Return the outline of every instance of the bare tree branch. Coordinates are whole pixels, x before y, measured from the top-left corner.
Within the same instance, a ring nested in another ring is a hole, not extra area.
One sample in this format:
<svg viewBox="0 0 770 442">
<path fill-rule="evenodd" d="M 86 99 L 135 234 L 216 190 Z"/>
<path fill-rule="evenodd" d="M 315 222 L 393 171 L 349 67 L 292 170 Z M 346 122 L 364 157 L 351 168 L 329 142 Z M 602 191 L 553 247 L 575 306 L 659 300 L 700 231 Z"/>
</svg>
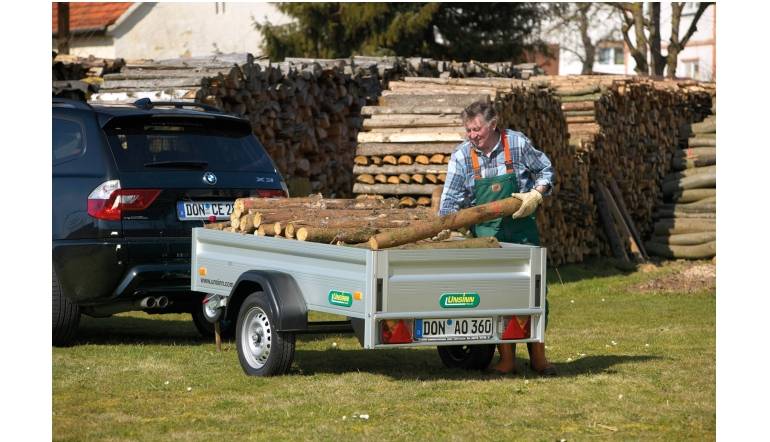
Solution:
<svg viewBox="0 0 770 442">
<path fill-rule="evenodd" d="M 701 2 L 698 7 L 698 9 L 695 14 L 685 35 L 682 39 L 680 43 L 681 47 L 684 48 L 689 40 L 692 36 L 697 30 L 697 23 L 705 11 L 710 5 L 714 4 L 714 2 Z"/>
</svg>

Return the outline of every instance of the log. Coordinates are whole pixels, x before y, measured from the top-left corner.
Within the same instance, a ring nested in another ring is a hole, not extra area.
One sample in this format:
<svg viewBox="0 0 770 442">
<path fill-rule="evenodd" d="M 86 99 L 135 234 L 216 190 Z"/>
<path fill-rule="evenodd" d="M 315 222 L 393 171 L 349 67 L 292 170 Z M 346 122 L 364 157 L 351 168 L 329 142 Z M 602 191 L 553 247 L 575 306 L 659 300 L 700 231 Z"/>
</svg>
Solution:
<svg viewBox="0 0 770 442">
<path fill-rule="evenodd" d="M 351 243 L 359 243 L 364 242 L 373 235 L 377 234 L 378 230 L 371 228 L 337 228 L 307 227 L 305 226 L 298 229 L 296 233 L 297 240 L 302 241 L 308 241 L 325 243 L 329 244 L 338 242 Z"/>
<path fill-rule="evenodd" d="M 631 263 L 625 248 L 621 240 L 620 235 L 614 222 L 613 221 L 608 204 L 605 199 L 603 193 L 597 189 L 597 190 L 594 194 L 594 200 L 596 204 L 601 222 L 611 250 L 614 257 L 619 260 L 626 263 Z"/>
<path fill-rule="evenodd" d="M 683 190 L 693 189 L 712 188 L 716 187 L 716 173 L 705 173 L 703 174 L 698 174 L 683 178 L 678 181 L 665 182 L 662 187 L 664 197 L 670 197 Z"/>
<path fill-rule="evenodd" d="M 416 155 L 414 158 L 414 163 L 416 163 L 422 165 L 426 165 L 430 164 L 430 160 L 428 156 L 427 155 L 419 154 L 421 155 Z"/>
<path fill-rule="evenodd" d="M 457 143 L 452 142 L 438 143 L 431 143 L 359 143 L 356 149 L 356 155 L 399 155 L 406 154 L 417 155 L 421 154 L 428 155 L 432 155 L 437 153 L 446 154 L 451 154 L 457 146 Z"/>
<path fill-rule="evenodd" d="M 357 176 L 356 177 L 356 181 L 361 183 L 368 184 L 374 184 L 375 180 L 373 176 L 369 174 L 361 174 Z"/>
<path fill-rule="evenodd" d="M 444 186 L 433 184 L 379 184 L 369 185 L 358 183 L 353 185 L 353 193 L 360 193 L 376 194 L 389 195 L 431 195 L 435 188 L 440 188 Z"/>
<path fill-rule="evenodd" d="M 393 107 L 399 107 L 411 109 L 410 113 L 423 113 L 421 112 L 414 112 L 413 110 L 422 106 L 426 103 L 430 103 L 431 107 L 448 108 L 463 108 L 477 101 L 489 101 L 489 94 L 454 94 L 436 95 L 432 94 L 428 95 L 394 95 L 380 96 L 378 102 L 380 106 Z"/>
<path fill-rule="evenodd" d="M 394 133 L 380 132 L 360 132 L 358 135 L 358 143 L 409 143 L 432 142 L 453 142 L 458 143 L 464 141 L 464 133 L 460 131 L 447 129 L 446 131 L 422 132 L 398 132 Z"/>
<path fill-rule="evenodd" d="M 686 233 L 709 232 L 716 230 L 716 219 L 694 218 L 690 219 L 676 218 L 665 218 L 657 221 L 654 226 L 654 234 L 659 236 L 672 235 Z"/>
<path fill-rule="evenodd" d="M 674 194 L 670 195 L 669 199 L 678 203 L 689 203 L 712 198 L 716 198 L 716 189 L 690 189 L 682 191 L 676 192 Z"/>
<path fill-rule="evenodd" d="M 223 221 L 225 222 L 208 223 L 203 226 L 204 228 L 214 230 L 222 230 L 231 226 L 231 222 L 229 221 Z"/>
<path fill-rule="evenodd" d="M 716 122 L 715 118 L 709 118 L 699 123 L 692 124 L 691 131 L 696 134 L 715 133 L 716 131 Z"/>
<path fill-rule="evenodd" d="M 681 259 L 704 259 L 713 258 L 716 254 L 716 241 L 709 242 L 704 244 L 694 245 L 669 245 L 648 241 L 646 245 L 648 250 L 655 255 L 668 258 Z"/>
<path fill-rule="evenodd" d="M 631 233 L 634 241 L 640 250 L 642 256 L 645 260 L 649 258 L 643 244 L 641 235 L 638 230 L 634 221 L 627 209 L 622 193 L 616 182 L 612 177 L 608 177 L 609 190 L 613 198 L 616 202 L 623 218 Z"/>
<path fill-rule="evenodd" d="M 513 196 L 501 200 L 465 209 L 443 216 L 431 221 L 416 222 L 408 227 L 380 233 L 371 237 L 368 242 L 369 246 L 372 250 L 377 250 L 392 247 L 433 237 L 443 230 L 454 230 L 505 216 L 510 216 L 521 206 L 521 201 Z"/>
<path fill-rule="evenodd" d="M 414 162 L 412 157 L 408 155 L 400 155 L 397 161 L 399 165 L 410 165 Z"/>
<path fill-rule="evenodd" d="M 387 155 L 383 157 L 383 163 L 386 164 L 394 165 L 398 164 L 398 162 L 397 158 L 393 155 Z"/>
<path fill-rule="evenodd" d="M 656 243 L 667 246 L 672 245 L 696 245 L 716 241 L 716 232 L 698 232 L 694 233 L 688 233 L 665 236 L 655 236 L 651 237 L 650 241 Z"/>
<path fill-rule="evenodd" d="M 597 188 L 602 194 L 602 198 L 615 222 L 615 223 L 622 242 L 630 245 L 631 254 L 637 262 L 643 262 L 644 258 L 639 246 L 631 232 L 617 204 L 609 190 L 602 183 L 598 182 L 596 184 Z"/>
<path fill-rule="evenodd" d="M 716 147 L 716 139 L 711 137 L 705 136 L 707 134 L 700 134 L 700 136 L 688 139 L 688 146 L 693 147 L 706 147 L 711 146 Z"/>
<path fill-rule="evenodd" d="M 468 238 L 460 240 L 432 241 L 421 242 L 405 244 L 394 248 L 396 249 L 457 249 L 480 248 L 501 248 L 501 246 L 497 239 L 493 237 L 481 237 L 477 238 Z"/>
<path fill-rule="evenodd" d="M 361 108 L 361 115 L 404 114 L 434 114 L 459 115 L 463 110 L 465 106 L 439 106 L 431 105 L 427 106 L 417 105 L 411 106 L 396 106 L 392 107 L 384 106 L 365 106 Z"/>
</svg>

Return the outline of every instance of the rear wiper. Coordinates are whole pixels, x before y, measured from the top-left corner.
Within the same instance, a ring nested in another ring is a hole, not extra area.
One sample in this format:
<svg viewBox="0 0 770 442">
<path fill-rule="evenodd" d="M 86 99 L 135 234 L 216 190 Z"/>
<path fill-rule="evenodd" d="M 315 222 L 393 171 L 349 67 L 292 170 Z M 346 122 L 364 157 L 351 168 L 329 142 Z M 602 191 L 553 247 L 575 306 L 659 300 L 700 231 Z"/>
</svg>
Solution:
<svg viewBox="0 0 770 442">
<path fill-rule="evenodd" d="M 143 167 L 175 168 L 198 169 L 203 169 L 208 166 L 208 162 L 202 161 L 159 161 L 157 162 L 153 162 L 145 163 Z"/>
</svg>

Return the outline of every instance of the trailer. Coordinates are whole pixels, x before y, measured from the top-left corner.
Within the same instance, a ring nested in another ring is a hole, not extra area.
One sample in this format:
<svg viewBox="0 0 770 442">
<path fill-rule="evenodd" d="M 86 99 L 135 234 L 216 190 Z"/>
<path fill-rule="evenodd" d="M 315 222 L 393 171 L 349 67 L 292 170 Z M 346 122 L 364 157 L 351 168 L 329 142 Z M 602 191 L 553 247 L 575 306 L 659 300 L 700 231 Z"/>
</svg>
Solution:
<svg viewBox="0 0 770 442">
<path fill-rule="evenodd" d="M 296 334 L 353 332 L 364 349 L 435 346 L 444 365 L 450 368 L 486 369 L 492 360 L 496 343 L 543 342 L 545 327 L 545 308 L 546 248 L 504 243 L 501 248 L 451 249 L 395 249 L 373 250 L 195 228 L 192 237 L 192 290 L 207 293 L 202 308 L 209 321 L 227 320 L 235 324 L 235 339 L 240 364 L 247 375 L 262 376 L 279 375 L 288 372 L 294 356 Z M 307 314 L 312 311 L 328 313 L 346 318 L 338 321 L 310 321 Z"/>
</svg>

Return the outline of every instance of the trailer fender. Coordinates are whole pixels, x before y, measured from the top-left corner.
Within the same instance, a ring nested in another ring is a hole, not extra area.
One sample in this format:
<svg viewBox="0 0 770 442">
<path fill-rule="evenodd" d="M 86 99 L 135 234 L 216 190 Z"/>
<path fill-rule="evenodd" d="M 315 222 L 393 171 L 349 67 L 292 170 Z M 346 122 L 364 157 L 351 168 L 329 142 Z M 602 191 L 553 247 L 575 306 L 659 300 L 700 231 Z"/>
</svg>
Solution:
<svg viewBox="0 0 770 442">
<path fill-rule="evenodd" d="M 277 321 L 276 327 L 278 331 L 291 331 L 307 329 L 307 307 L 299 287 L 293 277 L 283 272 L 260 270 L 252 270 L 244 273 L 240 276 L 234 285 L 228 300 L 225 316 L 228 320 L 236 321 L 240 307 L 246 297 L 257 291 L 264 292 L 269 301 L 273 316 Z"/>
</svg>

